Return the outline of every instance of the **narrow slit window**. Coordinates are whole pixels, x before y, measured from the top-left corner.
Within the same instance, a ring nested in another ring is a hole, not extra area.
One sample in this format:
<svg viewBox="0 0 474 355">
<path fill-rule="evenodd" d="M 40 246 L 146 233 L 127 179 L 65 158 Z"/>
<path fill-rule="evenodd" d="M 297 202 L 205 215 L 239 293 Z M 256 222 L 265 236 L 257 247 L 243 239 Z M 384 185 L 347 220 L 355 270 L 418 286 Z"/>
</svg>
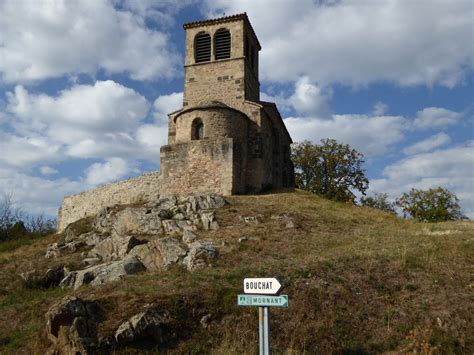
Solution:
<svg viewBox="0 0 474 355">
<path fill-rule="evenodd" d="M 214 36 L 215 46 L 215 60 L 230 58 L 231 54 L 231 35 L 229 31 L 225 29 L 220 29 L 218 30 L 217 30 Z"/>
<path fill-rule="evenodd" d="M 211 36 L 207 33 L 203 32 L 199 32 L 195 37 L 195 62 L 197 63 L 210 61 L 211 59 Z"/>
<path fill-rule="evenodd" d="M 202 120 L 200 118 L 196 118 L 193 122 L 192 124 L 192 128 L 191 139 L 194 140 L 199 140 L 203 139 L 204 135 L 204 128 Z"/>
</svg>

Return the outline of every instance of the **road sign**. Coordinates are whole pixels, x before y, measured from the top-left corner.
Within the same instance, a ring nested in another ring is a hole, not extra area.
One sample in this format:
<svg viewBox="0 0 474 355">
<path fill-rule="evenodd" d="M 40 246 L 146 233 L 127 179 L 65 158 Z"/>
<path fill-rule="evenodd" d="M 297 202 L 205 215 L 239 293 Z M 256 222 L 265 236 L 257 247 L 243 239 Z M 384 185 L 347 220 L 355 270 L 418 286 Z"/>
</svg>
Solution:
<svg viewBox="0 0 474 355">
<path fill-rule="evenodd" d="M 278 293 L 282 286 L 279 281 L 275 278 L 244 278 L 244 293 L 249 294 L 257 294 L 274 295 Z"/>
<path fill-rule="evenodd" d="M 248 306 L 271 307 L 288 307 L 288 296 L 286 295 L 275 296 L 259 295 L 238 295 L 238 306 Z"/>
</svg>

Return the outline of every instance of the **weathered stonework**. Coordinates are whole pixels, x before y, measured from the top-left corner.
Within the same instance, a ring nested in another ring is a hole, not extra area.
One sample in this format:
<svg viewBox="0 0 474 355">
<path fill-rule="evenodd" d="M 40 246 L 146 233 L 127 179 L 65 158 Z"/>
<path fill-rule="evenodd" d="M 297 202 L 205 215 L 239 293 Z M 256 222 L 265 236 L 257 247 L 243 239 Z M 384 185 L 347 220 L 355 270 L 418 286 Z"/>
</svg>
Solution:
<svg viewBox="0 0 474 355">
<path fill-rule="evenodd" d="M 148 201 L 154 198 L 157 198 L 161 189 L 161 174 L 157 172 L 145 174 L 137 177 L 111 184 L 105 185 L 96 189 L 65 197 L 62 205 L 58 212 L 58 231 L 62 231 L 71 223 L 85 217 L 96 215 L 102 208 L 122 204 L 129 204 L 144 201 Z"/>
<path fill-rule="evenodd" d="M 58 230 L 62 231 L 70 223 L 84 217 L 94 215 L 103 207 L 149 200 L 160 194 L 179 194 L 195 192 L 212 192 L 224 195 L 249 193 L 275 188 L 294 186 L 294 174 L 290 156 L 291 138 L 274 103 L 260 101 L 258 74 L 258 52 L 262 49 L 245 13 L 217 19 L 188 23 L 183 26 L 186 32 L 186 48 L 183 108 L 168 115 L 168 145 L 160 147 L 161 173 L 148 174 L 73 196 L 66 196 L 58 215 Z M 206 43 L 198 42 L 199 34 L 209 39 Z M 225 33 L 226 38 L 218 43 L 218 33 Z M 198 59 L 198 52 L 205 53 L 204 59 Z"/>
</svg>

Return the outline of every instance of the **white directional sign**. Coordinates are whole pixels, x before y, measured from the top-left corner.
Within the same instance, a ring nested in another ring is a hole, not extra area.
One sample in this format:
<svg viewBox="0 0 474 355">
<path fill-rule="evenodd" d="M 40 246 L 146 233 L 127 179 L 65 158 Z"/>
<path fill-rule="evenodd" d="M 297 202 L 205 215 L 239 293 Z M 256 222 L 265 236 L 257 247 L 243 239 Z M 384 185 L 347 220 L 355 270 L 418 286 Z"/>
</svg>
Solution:
<svg viewBox="0 0 474 355">
<path fill-rule="evenodd" d="M 275 278 L 244 278 L 244 293 L 249 294 L 264 294 L 273 295 L 278 293 L 282 286 L 279 281 Z"/>
</svg>

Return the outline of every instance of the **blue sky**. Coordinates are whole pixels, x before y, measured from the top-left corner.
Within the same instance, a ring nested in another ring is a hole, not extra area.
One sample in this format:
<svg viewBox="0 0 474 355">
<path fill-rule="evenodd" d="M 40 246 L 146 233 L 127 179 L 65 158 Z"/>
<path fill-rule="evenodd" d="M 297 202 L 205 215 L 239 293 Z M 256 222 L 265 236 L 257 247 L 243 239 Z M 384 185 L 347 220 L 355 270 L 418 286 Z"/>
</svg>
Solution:
<svg viewBox="0 0 474 355">
<path fill-rule="evenodd" d="M 18 206 L 29 212 L 54 214 L 64 196 L 149 171 L 159 170 L 159 147 L 166 143 L 167 113 L 181 107 L 183 84 L 184 33 L 181 23 L 207 18 L 246 12 L 262 44 L 260 55 L 260 76 L 262 99 L 277 103 L 294 141 L 334 138 L 364 153 L 371 192 L 387 192 L 392 199 L 411 189 L 444 186 L 456 193 L 466 214 L 474 218 L 474 71 L 474 6 L 471 0 L 382 0 L 378 1 L 310 0 L 171 1 L 84 0 L 78 1 L 5 0 L 0 3 L 0 162 L 0 193 L 12 195 Z"/>
</svg>

